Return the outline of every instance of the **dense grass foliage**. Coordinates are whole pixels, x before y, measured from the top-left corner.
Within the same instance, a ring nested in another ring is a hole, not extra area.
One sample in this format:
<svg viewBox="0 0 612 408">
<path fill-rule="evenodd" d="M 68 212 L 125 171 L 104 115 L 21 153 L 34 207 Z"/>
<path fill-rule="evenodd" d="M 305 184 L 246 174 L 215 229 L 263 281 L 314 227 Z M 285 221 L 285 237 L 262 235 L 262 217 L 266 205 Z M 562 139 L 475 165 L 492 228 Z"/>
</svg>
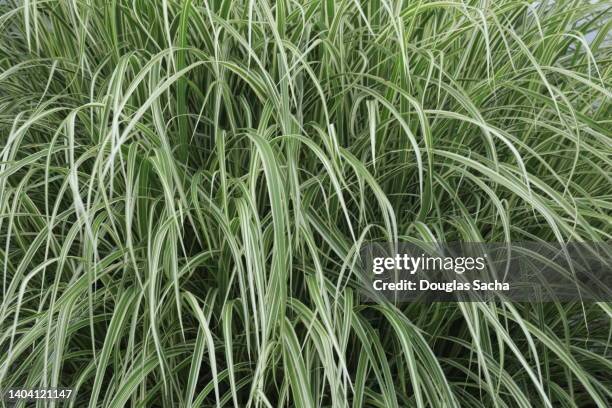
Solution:
<svg viewBox="0 0 612 408">
<path fill-rule="evenodd" d="M 609 2 L 488 0 L 398 1 L 63 0 L 0 2 L 0 259 L 2 286 L 0 310 L 0 388 L 66 386 L 77 391 L 71 406 L 138 407 L 214 406 L 261 407 L 453 407 L 610 406 L 612 396 L 611 309 L 609 304 L 513 304 L 509 303 L 365 304 L 359 296 L 359 245 L 366 241 L 610 241 L 612 204 L 611 11 Z"/>
</svg>

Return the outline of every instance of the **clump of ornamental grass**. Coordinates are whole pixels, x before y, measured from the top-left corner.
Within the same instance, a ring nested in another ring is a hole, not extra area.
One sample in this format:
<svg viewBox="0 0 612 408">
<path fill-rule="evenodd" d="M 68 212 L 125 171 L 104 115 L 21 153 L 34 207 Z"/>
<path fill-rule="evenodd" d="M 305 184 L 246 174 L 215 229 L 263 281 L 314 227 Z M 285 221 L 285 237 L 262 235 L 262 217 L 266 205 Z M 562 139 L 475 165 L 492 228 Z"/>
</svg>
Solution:
<svg viewBox="0 0 612 408">
<path fill-rule="evenodd" d="M 607 303 L 462 303 L 410 304 L 362 303 L 358 247 L 369 240 L 413 242 L 610 241 L 612 167 L 610 5 L 607 1 L 287 1 L 6 1 L 0 3 L 0 387 L 70 387 L 77 396 L 65 406 L 408 407 L 609 406 L 612 395 L 610 341 L 612 308 Z"/>
</svg>

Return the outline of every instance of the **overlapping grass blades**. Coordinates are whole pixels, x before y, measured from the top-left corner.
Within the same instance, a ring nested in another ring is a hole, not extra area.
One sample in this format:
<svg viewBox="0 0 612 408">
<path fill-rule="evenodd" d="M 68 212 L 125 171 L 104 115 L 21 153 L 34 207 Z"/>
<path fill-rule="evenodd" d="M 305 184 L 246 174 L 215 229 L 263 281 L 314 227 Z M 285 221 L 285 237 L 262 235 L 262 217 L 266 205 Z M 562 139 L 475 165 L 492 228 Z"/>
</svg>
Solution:
<svg viewBox="0 0 612 408">
<path fill-rule="evenodd" d="M 3 270 L 0 315 L 0 387 L 75 387 L 73 406 L 242 406 L 437 407 L 472 406 L 609 406 L 612 396 L 610 349 L 611 310 L 608 304 L 414 304 L 397 306 L 361 304 L 357 288 L 363 275 L 355 256 L 360 243 L 368 240 L 447 241 L 569 240 L 606 241 L 610 239 L 612 168 L 610 6 L 604 1 L 324 1 L 28 1 L 0 3 L 0 266 Z"/>
</svg>

